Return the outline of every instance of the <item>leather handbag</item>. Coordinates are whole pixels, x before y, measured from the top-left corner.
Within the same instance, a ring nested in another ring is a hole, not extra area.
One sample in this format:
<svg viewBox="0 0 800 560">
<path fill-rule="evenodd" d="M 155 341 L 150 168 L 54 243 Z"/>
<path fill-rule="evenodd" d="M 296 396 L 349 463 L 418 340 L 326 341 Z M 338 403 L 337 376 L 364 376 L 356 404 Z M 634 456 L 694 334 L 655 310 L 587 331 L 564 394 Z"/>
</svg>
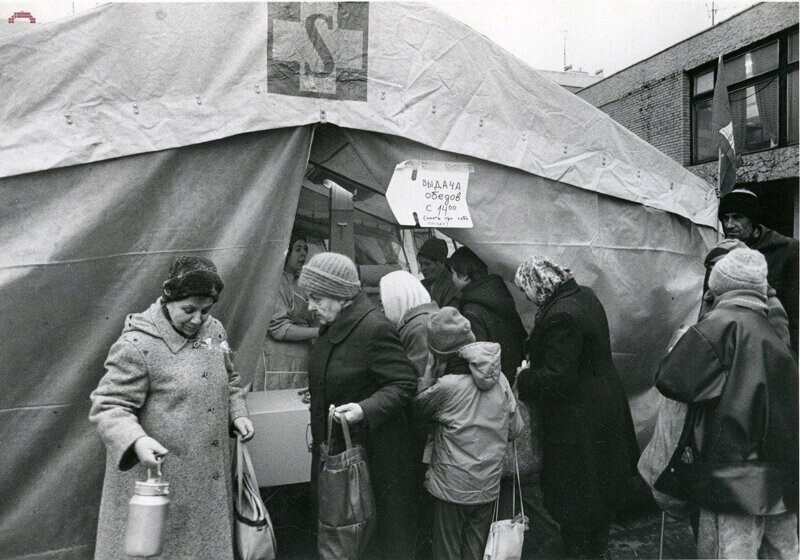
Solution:
<svg viewBox="0 0 800 560">
<path fill-rule="evenodd" d="M 259 489 L 250 455 L 244 443 L 237 437 L 236 444 L 234 490 L 236 497 L 234 501 L 235 527 L 235 552 L 238 560 L 276 560 L 276 542 L 273 527 L 268 513 L 259 493 Z"/>
<path fill-rule="evenodd" d="M 347 421 L 342 416 L 341 426 L 345 442 L 345 450 L 335 455 L 331 453 L 334 408 L 331 404 L 328 417 L 328 432 L 327 443 L 320 444 L 320 469 L 318 481 L 318 529 L 317 548 L 321 560 L 356 559 L 363 555 L 375 529 L 377 518 L 374 498 L 364 448 L 359 445 L 353 445 Z"/>
<path fill-rule="evenodd" d="M 666 467 L 653 484 L 654 489 L 680 500 L 691 501 L 691 497 L 687 484 L 686 476 L 690 466 L 694 463 L 697 451 L 694 445 L 694 431 L 700 409 L 696 404 L 691 404 L 688 408 L 682 430 L 676 447 Z"/>
<path fill-rule="evenodd" d="M 543 458 L 541 440 L 541 420 L 538 410 L 528 404 L 520 400 L 517 385 L 518 376 L 512 388 L 518 410 L 523 422 L 523 427 L 516 439 L 516 447 L 508 445 L 503 464 L 502 476 L 507 477 L 514 476 L 516 471 L 522 479 L 527 479 L 541 472 L 543 465 Z M 517 462 L 512 453 L 516 449 L 518 460 Z"/>
<path fill-rule="evenodd" d="M 525 516 L 517 454 L 516 440 L 510 444 L 515 468 L 514 474 L 515 491 L 512 495 L 512 519 L 498 520 L 499 506 L 499 495 L 496 501 L 493 519 L 490 529 L 484 554 L 484 560 L 521 560 L 524 538 L 524 533 L 528 527 L 528 520 Z M 517 491 L 519 493 L 520 505 L 520 513 L 515 515 Z"/>
</svg>

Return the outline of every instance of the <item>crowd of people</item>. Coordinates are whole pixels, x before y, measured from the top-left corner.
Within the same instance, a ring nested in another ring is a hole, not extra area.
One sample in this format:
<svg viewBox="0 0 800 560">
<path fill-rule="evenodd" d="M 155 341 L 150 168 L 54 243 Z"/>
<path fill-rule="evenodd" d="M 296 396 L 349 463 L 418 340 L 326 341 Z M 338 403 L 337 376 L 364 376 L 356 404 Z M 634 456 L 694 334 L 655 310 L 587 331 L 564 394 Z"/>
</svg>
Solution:
<svg viewBox="0 0 800 560">
<path fill-rule="evenodd" d="M 558 537 L 562 557 L 599 558 L 607 553 L 610 522 L 642 484 L 636 468 L 640 453 L 626 395 L 612 359 L 611 338 L 603 302 L 566 267 L 538 254 L 519 264 L 512 282 L 537 309 L 533 329 L 526 333 L 507 284 L 465 245 L 449 256 L 445 241 L 430 238 L 418 251 L 423 280 L 401 270 L 381 278 L 379 308 L 363 292 L 355 263 L 343 254 L 324 252 L 309 258 L 305 237 L 293 234 L 257 380 L 258 389 L 309 386 L 312 441 L 312 495 L 316 498 L 321 443 L 327 441 L 329 405 L 338 421 L 347 420 L 352 440 L 365 448 L 376 505 L 377 529 L 364 558 L 415 558 L 419 533 L 430 537 L 434 559 L 482 559 L 493 517 L 514 515 L 502 498 L 514 493 L 514 477 L 504 467 L 511 442 L 525 433 L 521 405 L 536 411 L 535 441 L 543 458 L 532 479 L 519 485 L 535 539 L 526 539 L 522 558 L 556 554 L 537 547 Z M 741 189 L 723 197 L 719 214 L 727 239 L 708 252 L 699 321 L 684 332 L 664 358 L 656 376 L 656 387 L 665 397 L 689 405 L 681 468 L 684 497 L 694 506 L 693 523 L 700 558 L 797 557 L 797 242 L 761 226 L 756 195 Z M 92 396 L 91 420 L 96 424 L 108 451 L 95 558 L 122 558 L 121 535 L 137 463 L 155 467 L 168 452 L 174 493 L 163 558 L 232 558 L 229 429 L 247 440 L 254 434 L 222 325 L 209 314 L 224 285 L 212 261 L 199 257 L 179 257 L 172 265 L 158 300 L 146 312 L 130 315 L 106 362 L 106 373 Z"/>
</svg>

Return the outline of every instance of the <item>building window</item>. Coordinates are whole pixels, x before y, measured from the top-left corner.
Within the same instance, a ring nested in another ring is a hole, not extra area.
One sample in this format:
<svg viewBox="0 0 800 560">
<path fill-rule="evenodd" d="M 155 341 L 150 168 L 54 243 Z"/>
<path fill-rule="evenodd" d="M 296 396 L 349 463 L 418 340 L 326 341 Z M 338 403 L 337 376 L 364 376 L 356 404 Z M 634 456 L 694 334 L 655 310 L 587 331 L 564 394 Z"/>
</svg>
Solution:
<svg viewBox="0 0 800 560">
<path fill-rule="evenodd" d="M 737 153 L 749 153 L 798 143 L 798 32 L 794 31 L 768 40 L 746 50 L 724 58 L 724 77 L 728 91 L 734 135 Z M 692 163 L 700 163 L 714 159 L 718 156 L 715 133 L 711 128 L 711 117 L 714 85 L 716 78 L 716 64 L 714 60 L 692 74 Z"/>
</svg>

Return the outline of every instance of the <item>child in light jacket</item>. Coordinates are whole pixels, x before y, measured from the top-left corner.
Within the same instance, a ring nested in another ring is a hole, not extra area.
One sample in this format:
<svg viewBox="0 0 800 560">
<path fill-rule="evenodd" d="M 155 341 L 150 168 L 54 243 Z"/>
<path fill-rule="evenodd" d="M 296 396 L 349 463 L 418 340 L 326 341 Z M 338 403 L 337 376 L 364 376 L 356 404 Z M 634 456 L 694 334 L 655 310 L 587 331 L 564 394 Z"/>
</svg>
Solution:
<svg viewBox="0 0 800 560">
<path fill-rule="evenodd" d="M 434 498 L 433 559 L 480 560 L 483 556 L 496 500 L 499 494 L 503 462 L 509 438 L 514 439 L 522 428 L 522 423 L 511 388 L 501 370 L 499 344 L 487 342 L 476 342 L 468 320 L 452 307 L 446 307 L 429 315 L 427 323 L 428 343 L 431 354 L 426 371 L 419 383 L 415 406 L 419 422 L 429 421 L 435 424 L 432 452 L 424 485 Z"/>
</svg>

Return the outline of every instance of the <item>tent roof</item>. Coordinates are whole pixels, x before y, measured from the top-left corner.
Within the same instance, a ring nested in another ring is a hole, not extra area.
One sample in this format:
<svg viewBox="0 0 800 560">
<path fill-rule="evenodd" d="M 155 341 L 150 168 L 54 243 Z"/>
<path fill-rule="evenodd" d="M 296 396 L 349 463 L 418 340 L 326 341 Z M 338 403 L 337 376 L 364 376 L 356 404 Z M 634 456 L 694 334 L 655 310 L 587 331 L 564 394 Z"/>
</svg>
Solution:
<svg viewBox="0 0 800 560">
<path fill-rule="evenodd" d="M 403 3 L 372 3 L 355 9 L 369 12 L 361 21 L 342 3 L 269 4 L 265 3 L 133 4 L 109 4 L 82 15 L 15 34 L 0 43 L 0 176 L 8 176 L 205 142 L 247 132 L 328 122 L 344 127 L 401 136 L 442 150 L 487 160 L 568 184 L 678 214 L 698 224 L 715 227 L 717 201 L 711 186 L 592 106 L 547 79 L 475 31 L 428 5 Z M 302 68 L 307 62 L 312 71 L 344 70 L 355 91 L 363 84 L 362 100 L 335 99 L 337 94 L 274 93 L 277 82 L 289 88 L 303 88 Z M 296 73 L 276 74 L 278 58 L 298 62 Z M 317 11 L 323 15 L 317 21 L 304 19 Z M 366 80 L 359 75 L 367 65 Z"/>
</svg>

